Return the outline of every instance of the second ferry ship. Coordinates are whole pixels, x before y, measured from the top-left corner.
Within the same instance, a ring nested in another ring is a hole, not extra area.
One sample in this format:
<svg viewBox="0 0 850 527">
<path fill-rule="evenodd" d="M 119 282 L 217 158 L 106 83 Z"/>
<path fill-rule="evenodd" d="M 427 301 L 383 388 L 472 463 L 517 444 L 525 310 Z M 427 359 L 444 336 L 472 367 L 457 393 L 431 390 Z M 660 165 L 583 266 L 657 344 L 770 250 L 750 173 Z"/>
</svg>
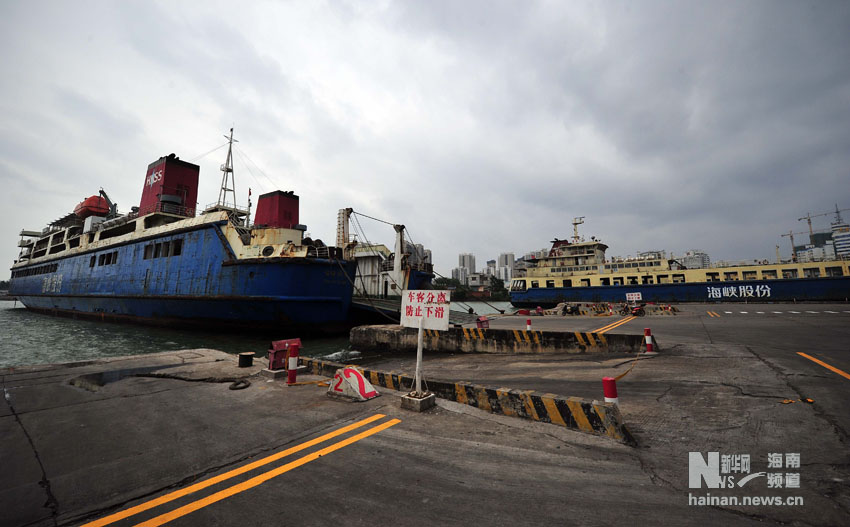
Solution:
<svg viewBox="0 0 850 527">
<path fill-rule="evenodd" d="M 574 235 L 571 241 L 555 239 L 547 256 L 533 260 L 524 277 L 513 277 L 510 286 L 511 303 L 517 307 L 552 307 L 562 302 L 625 302 L 628 294 L 645 302 L 768 302 L 791 301 L 847 301 L 850 296 L 850 263 L 847 259 L 805 262 L 768 263 L 689 269 L 674 259 L 668 259 L 663 251 L 652 251 L 635 258 L 606 259 L 607 245 L 594 238 L 587 242 L 578 235 L 577 225 L 582 222 L 574 222 Z M 850 230 L 840 221 L 832 226 L 834 231 L 843 233 Z"/>
</svg>

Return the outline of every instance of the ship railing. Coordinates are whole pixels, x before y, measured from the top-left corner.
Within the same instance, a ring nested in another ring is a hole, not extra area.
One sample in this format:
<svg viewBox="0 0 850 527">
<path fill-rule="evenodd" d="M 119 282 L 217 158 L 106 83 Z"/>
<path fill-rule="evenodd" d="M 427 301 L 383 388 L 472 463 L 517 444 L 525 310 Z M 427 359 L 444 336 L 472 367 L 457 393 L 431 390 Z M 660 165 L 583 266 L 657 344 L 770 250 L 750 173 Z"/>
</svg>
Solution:
<svg viewBox="0 0 850 527">
<path fill-rule="evenodd" d="M 194 208 L 182 206 L 166 202 L 156 202 L 141 210 L 137 214 L 138 216 L 142 216 L 156 212 L 160 212 L 170 214 L 187 217 L 195 217 L 195 210 Z"/>
</svg>

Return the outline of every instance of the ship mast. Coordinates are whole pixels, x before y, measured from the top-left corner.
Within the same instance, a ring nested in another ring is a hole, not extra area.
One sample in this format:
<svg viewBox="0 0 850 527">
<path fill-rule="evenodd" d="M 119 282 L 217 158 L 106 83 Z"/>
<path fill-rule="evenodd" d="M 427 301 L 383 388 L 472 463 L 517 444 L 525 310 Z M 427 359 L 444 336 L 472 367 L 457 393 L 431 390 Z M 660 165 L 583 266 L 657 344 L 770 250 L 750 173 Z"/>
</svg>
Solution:
<svg viewBox="0 0 850 527">
<path fill-rule="evenodd" d="M 233 195 L 232 207 L 236 209 L 235 177 L 233 173 L 232 158 L 232 148 L 233 142 L 239 142 L 233 139 L 233 128 L 231 128 L 229 138 L 226 134 L 224 137 L 228 140 L 228 150 L 226 162 L 220 166 L 223 174 L 221 187 L 217 205 L 220 207 L 229 207 L 227 200 L 228 193 Z"/>
<path fill-rule="evenodd" d="M 575 217 L 572 223 L 574 228 L 574 234 L 572 238 L 573 243 L 580 243 L 581 239 L 578 233 L 578 225 L 583 224 L 584 217 Z"/>
</svg>

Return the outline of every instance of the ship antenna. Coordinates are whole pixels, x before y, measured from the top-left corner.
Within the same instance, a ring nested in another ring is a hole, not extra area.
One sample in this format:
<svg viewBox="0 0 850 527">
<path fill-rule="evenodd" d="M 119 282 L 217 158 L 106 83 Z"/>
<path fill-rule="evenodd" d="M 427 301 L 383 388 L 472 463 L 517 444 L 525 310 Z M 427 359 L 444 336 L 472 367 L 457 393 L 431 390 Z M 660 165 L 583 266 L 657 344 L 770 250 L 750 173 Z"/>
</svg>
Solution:
<svg viewBox="0 0 850 527">
<path fill-rule="evenodd" d="M 573 243 L 578 243 L 582 240 L 578 234 L 578 225 L 582 224 L 584 223 L 583 219 L 586 217 L 575 217 L 572 223 L 574 228 Z"/>
<path fill-rule="evenodd" d="M 217 205 L 221 207 L 228 207 L 227 200 L 228 193 L 231 193 L 233 197 L 232 208 L 236 208 L 235 178 L 233 173 L 232 158 L 232 144 L 239 141 L 233 139 L 233 128 L 230 128 L 230 133 L 229 138 L 226 134 L 224 137 L 228 140 L 228 150 L 226 162 L 220 166 L 223 174 L 221 187 Z"/>
</svg>

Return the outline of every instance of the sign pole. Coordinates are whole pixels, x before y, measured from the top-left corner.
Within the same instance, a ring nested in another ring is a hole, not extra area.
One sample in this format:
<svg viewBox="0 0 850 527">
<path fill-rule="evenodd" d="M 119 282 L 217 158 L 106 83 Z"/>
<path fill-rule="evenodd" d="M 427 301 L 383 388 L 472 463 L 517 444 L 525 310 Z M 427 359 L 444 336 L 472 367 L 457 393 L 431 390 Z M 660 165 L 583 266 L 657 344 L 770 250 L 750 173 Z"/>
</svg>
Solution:
<svg viewBox="0 0 850 527">
<path fill-rule="evenodd" d="M 422 395 L 421 378 L 422 350 L 423 346 L 423 329 L 424 317 L 419 319 L 416 365 L 415 377 L 416 389 L 416 395 Z"/>
</svg>

